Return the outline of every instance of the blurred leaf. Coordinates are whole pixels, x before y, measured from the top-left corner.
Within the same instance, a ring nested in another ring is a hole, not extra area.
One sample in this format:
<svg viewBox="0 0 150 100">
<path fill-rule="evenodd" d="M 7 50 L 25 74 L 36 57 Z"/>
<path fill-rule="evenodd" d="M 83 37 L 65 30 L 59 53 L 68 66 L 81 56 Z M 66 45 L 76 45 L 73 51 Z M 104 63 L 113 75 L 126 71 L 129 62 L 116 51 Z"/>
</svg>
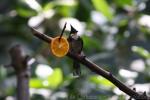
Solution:
<svg viewBox="0 0 150 100">
<path fill-rule="evenodd" d="M 98 100 L 108 100 L 108 98 L 111 97 L 107 94 L 102 94 L 104 95 L 100 94 L 102 95 L 97 96 Z"/>
<path fill-rule="evenodd" d="M 46 11 L 51 9 L 55 6 L 54 3 L 50 2 L 46 4 L 45 4 L 43 8 L 44 11 Z"/>
<path fill-rule="evenodd" d="M 75 10 L 76 6 L 76 1 L 71 1 L 73 0 L 67 1 L 60 1 L 56 0 L 56 1 L 52 3 L 55 5 L 55 9 L 59 16 L 60 15 L 65 17 L 69 17 L 74 15 L 76 8 Z"/>
<path fill-rule="evenodd" d="M 90 18 L 90 14 L 91 10 L 89 5 L 91 5 L 90 1 L 88 0 L 79 0 L 79 2 L 77 8 L 75 17 L 81 21 L 87 22 Z M 88 5 L 88 6 L 87 7 L 87 5 Z M 84 13 L 83 14 L 83 12 L 84 12 Z"/>
<path fill-rule="evenodd" d="M 30 81 L 30 87 L 33 88 L 43 88 L 44 87 L 42 83 L 43 80 L 36 78 L 31 78 Z"/>
<path fill-rule="evenodd" d="M 150 58 L 150 53 L 148 51 L 141 47 L 137 46 L 132 46 L 132 51 L 136 53 L 142 57 L 146 59 Z"/>
<path fill-rule="evenodd" d="M 63 80 L 63 76 L 62 72 L 60 68 L 55 68 L 53 74 L 48 77 L 48 79 L 47 79 L 51 88 L 55 88 L 58 87 Z"/>
<path fill-rule="evenodd" d="M 15 95 L 14 91 L 17 91 L 15 89 L 17 88 L 11 87 L 6 87 L 8 88 L 3 91 L 4 95 L 7 95 L 5 94 L 10 95 Z"/>
<path fill-rule="evenodd" d="M 117 3 L 115 4 L 119 4 L 117 5 L 119 6 L 132 5 L 133 1 L 131 0 L 113 0 Z"/>
<path fill-rule="evenodd" d="M 125 100 L 125 96 L 123 95 L 119 95 L 118 98 L 118 100 Z"/>
<path fill-rule="evenodd" d="M 109 6 L 106 0 L 92 0 L 92 2 L 96 10 L 99 11 L 110 20 L 112 20 L 113 16 L 113 15 Z"/>
<path fill-rule="evenodd" d="M 84 48 L 90 51 L 90 50 L 99 49 L 100 49 L 102 45 L 101 46 L 100 40 L 96 39 L 97 38 L 91 37 L 83 36 L 84 46 Z M 92 46 L 92 47 L 91 48 L 91 46 Z"/>
<path fill-rule="evenodd" d="M 34 10 L 23 8 L 17 8 L 16 10 L 19 15 L 23 17 L 28 17 L 35 16 L 37 14 Z"/>
<path fill-rule="evenodd" d="M 53 88 L 54 89 L 58 87 L 63 80 L 62 72 L 61 69 L 57 68 L 55 69 L 54 69 L 53 73 L 45 79 L 32 78 L 30 81 L 30 87 L 33 88 Z"/>
<path fill-rule="evenodd" d="M 38 94 L 34 93 L 31 98 L 30 100 L 45 100 L 47 98 L 43 97 L 45 96 L 40 94 L 36 93 Z"/>
<path fill-rule="evenodd" d="M 64 6 L 71 6 L 69 7 L 74 6 L 78 3 L 76 1 L 72 0 L 67 1 L 65 0 L 64 1 L 62 0 L 63 1 L 57 0 L 53 2 L 55 5 Z"/>
<path fill-rule="evenodd" d="M 0 65 L 0 81 L 4 79 L 5 78 L 7 73 L 6 68 L 3 67 L 5 66 Z"/>
<path fill-rule="evenodd" d="M 56 8 L 57 13 L 65 17 L 69 17 L 73 15 L 75 11 L 73 6 L 63 5 L 57 5 Z"/>
<path fill-rule="evenodd" d="M 128 24 L 128 20 L 127 19 L 123 19 L 119 21 L 118 24 L 120 26 L 124 26 Z"/>
<path fill-rule="evenodd" d="M 114 86 L 111 82 L 106 79 L 102 77 L 97 75 L 94 75 L 90 77 L 89 80 L 94 83 L 98 85 L 102 85 L 106 87 L 113 87 Z"/>
</svg>

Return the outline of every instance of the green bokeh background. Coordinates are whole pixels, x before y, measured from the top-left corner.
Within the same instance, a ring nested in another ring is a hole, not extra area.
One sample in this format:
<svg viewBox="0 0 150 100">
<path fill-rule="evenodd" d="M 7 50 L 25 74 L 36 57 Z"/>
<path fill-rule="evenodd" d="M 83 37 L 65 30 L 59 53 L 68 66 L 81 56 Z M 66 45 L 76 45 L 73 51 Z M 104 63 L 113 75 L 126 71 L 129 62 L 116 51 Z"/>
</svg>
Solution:
<svg viewBox="0 0 150 100">
<path fill-rule="evenodd" d="M 31 78 L 30 82 L 31 100 L 65 100 L 69 99 L 80 100 L 107 100 L 113 97 L 117 100 L 123 100 L 128 97 L 126 95 L 118 94 L 113 91 L 116 87 L 107 80 L 97 75 L 82 65 L 82 73 L 81 77 L 77 78 L 72 76 L 72 61 L 69 57 L 57 58 L 52 55 L 49 49 L 49 45 L 38 39 L 32 35 L 29 26 L 35 27 L 39 31 L 50 36 L 54 37 L 58 35 L 61 31 L 64 24 L 63 22 L 64 20 L 68 23 L 73 23 L 73 26 L 77 29 L 81 27 L 81 30 L 78 30 L 84 42 L 84 52 L 90 60 L 94 62 L 113 74 L 120 80 L 125 84 L 130 79 L 135 82 L 132 85 L 140 84 L 146 86 L 143 84 L 149 84 L 150 78 L 150 72 L 149 74 L 150 66 L 150 44 L 150 24 L 150 20 L 146 22 L 139 22 L 143 16 L 150 16 L 150 0 L 1 0 L 0 3 L 0 100 L 8 100 L 8 98 L 14 98 L 16 95 L 16 82 L 14 70 L 10 68 L 6 69 L 4 65 L 10 64 L 11 60 L 8 51 L 14 45 L 19 44 L 22 46 L 25 53 L 33 57 L 35 60 L 31 67 Z M 50 68 L 54 71 L 42 79 L 39 74 L 38 76 L 36 71 L 39 64 L 48 65 L 46 66 Z M 142 62 L 145 69 L 139 72 L 131 68 L 132 63 L 137 60 Z M 131 79 L 130 77 L 125 78 L 124 75 L 120 74 L 119 73 L 121 69 L 135 72 L 139 75 Z M 67 37 L 68 36 L 70 28 L 64 32 Z"/>
</svg>

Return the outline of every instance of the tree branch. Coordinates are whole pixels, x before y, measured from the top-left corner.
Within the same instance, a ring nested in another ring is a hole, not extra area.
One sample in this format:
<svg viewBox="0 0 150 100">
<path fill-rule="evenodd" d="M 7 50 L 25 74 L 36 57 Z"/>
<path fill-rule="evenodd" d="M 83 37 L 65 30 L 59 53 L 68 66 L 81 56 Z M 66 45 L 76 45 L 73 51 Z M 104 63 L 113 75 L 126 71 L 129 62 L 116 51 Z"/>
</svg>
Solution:
<svg viewBox="0 0 150 100">
<path fill-rule="evenodd" d="M 78 61 L 87 67 L 92 71 L 99 75 L 100 75 L 107 79 L 116 86 L 122 91 L 130 96 L 135 99 L 150 100 L 150 97 L 146 96 L 147 95 L 140 94 L 137 92 L 131 89 L 124 84 L 120 81 L 113 75 L 109 72 L 103 69 L 99 66 L 89 60 L 89 59 L 81 57 L 71 53 L 72 52 L 68 52 L 67 56 L 70 57 L 70 58 Z M 33 35 L 37 37 L 45 42 L 50 43 L 52 38 L 35 30 L 36 29 L 31 28 Z"/>
<path fill-rule="evenodd" d="M 30 100 L 29 97 L 29 83 L 30 69 L 30 65 L 29 67 L 27 63 L 29 59 L 29 57 L 28 56 L 24 54 L 20 45 L 17 45 L 13 47 L 10 50 L 11 61 L 11 65 L 15 70 L 15 71 L 17 78 L 17 100 Z"/>
</svg>

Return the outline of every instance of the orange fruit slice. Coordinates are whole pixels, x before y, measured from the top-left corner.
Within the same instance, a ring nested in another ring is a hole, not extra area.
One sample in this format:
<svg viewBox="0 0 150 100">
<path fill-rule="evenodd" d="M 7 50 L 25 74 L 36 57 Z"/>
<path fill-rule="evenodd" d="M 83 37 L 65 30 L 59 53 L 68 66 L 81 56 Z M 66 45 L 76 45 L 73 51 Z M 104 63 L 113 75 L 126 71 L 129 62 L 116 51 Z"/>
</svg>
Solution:
<svg viewBox="0 0 150 100">
<path fill-rule="evenodd" d="M 54 38 L 53 38 L 51 42 L 50 47 L 52 54 L 56 56 L 57 57 L 62 57 L 66 55 L 68 53 L 69 49 L 69 44 L 67 40 L 68 39 L 62 36 L 61 38 L 58 36 Z M 60 40 L 58 39 L 60 38 Z"/>
</svg>

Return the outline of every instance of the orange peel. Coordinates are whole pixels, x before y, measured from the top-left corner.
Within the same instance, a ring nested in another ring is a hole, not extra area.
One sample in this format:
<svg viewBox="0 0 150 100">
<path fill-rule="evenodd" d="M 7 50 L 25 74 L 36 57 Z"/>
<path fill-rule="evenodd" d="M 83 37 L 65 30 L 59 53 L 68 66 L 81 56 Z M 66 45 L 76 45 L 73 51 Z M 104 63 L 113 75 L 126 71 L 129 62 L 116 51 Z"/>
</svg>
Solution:
<svg viewBox="0 0 150 100">
<path fill-rule="evenodd" d="M 66 55 L 68 53 L 69 49 L 69 44 L 67 38 L 62 36 L 60 39 L 60 36 L 56 36 L 58 37 L 53 38 L 50 44 L 50 47 L 52 54 L 56 56 L 57 57 L 62 57 Z"/>
</svg>

